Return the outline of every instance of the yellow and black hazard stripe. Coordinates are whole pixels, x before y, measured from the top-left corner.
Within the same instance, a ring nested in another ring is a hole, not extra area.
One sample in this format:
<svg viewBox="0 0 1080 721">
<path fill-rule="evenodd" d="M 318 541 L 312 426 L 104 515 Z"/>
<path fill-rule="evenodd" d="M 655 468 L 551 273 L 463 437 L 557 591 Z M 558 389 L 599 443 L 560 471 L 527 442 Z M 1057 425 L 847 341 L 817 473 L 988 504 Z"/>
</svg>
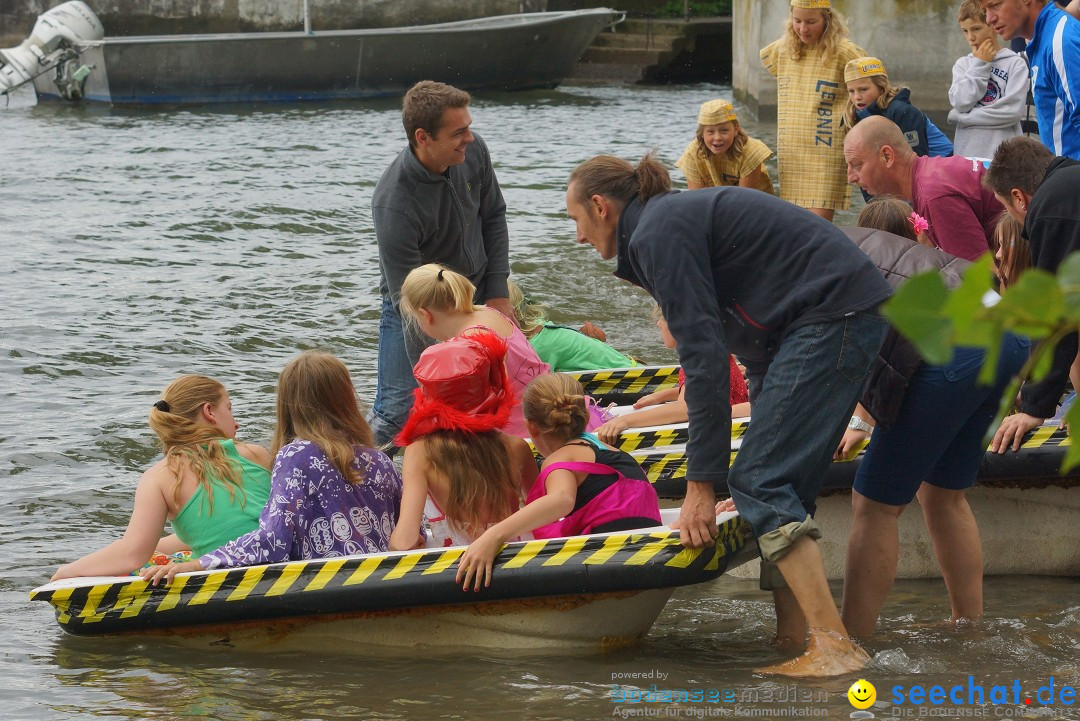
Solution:
<svg viewBox="0 0 1080 721">
<path fill-rule="evenodd" d="M 668 427 L 659 427 L 645 430 L 631 429 L 623 432 L 614 446 L 618 449 L 627 452 L 643 451 L 647 449 L 653 449 L 684 445 L 689 439 L 687 429 L 687 424 L 679 424 Z M 543 459 L 530 440 L 529 442 L 534 455 L 538 460 Z"/>
<path fill-rule="evenodd" d="M 689 431 L 687 422 L 668 426 L 645 429 L 630 429 L 622 432 L 616 447 L 621 450 L 628 452 L 633 452 L 653 448 L 661 448 L 686 444 L 689 440 Z M 733 441 L 742 438 L 749 426 L 749 418 L 733 420 L 731 428 L 731 437 Z"/>
<path fill-rule="evenodd" d="M 621 405 L 628 404 L 645 395 L 667 388 L 677 387 L 679 366 L 640 366 L 631 368 L 590 371 L 583 371 L 572 373 L 582 384 L 587 395 L 604 404 L 616 403 Z"/>
<path fill-rule="evenodd" d="M 1004 455 L 987 451 L 976 482 L 1021 481 L 1025 479 L 1038 480 L 1058 477 L 1062 461 L 1071 442 L 1067 432 L 1052 426 L 1043 426 L 1036 429 L 1025 438 L 1018 452 L 1007 451 Z M 645 471 L 661 498 L 680 498 L 685 496 L 686 461 L 685 446 L 666 448 L 660 447 L 635 451 L 631 453 Z M 835 461 L 827 473 L 822 488 L 849 488 L 870 440 L 864 440 L 857 445 L 854 454 Z M 730 459 L 733 463 L 739 451 L 733 449 Z M 727 494 L 725 485 L 717 488 L 718 492 Z M 733 426 L 733 440 L 736 433 Z"/>
<path fill-rule="evenodd" d="M 421 606 L 490 602 L 524 598 L 665 588 L 710 580 L 723 573 L 734 555 L 744 549 L 750 537 L 749 527 L 738 517 L 723 523 L 716 547 L 690 550 L 680 546 L 678 532 L 666 530 L 531 541 L 507 545 L 496 559 L 493 584 L 479 592 L 464 592 L 454 579 L 463 548 L 300 561 L 176 576 L 171 586 L 152 587 L 136 578 L 97 584 L 66 586 L 61 582 L 32 591 L 29 598 L 53 604 L 58 621 L 65 630 L 80 635 L 154 630 L 173 627 L 316 615 L 415 608 Z"/>
</svg>

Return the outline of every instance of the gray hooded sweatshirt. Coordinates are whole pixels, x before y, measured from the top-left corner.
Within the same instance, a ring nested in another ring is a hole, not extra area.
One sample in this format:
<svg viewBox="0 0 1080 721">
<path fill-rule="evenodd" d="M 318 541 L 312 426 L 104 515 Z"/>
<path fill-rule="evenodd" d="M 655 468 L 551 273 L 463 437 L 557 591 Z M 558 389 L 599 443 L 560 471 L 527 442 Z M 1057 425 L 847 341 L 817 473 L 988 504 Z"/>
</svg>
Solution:
<svg viewBox="0 0 1080 721">
<path fill-rule="evenodd" d="M 398 306 L 401 286 L 410 271 L 426 263 L 440 263 L 468 277 L 477 288 L 476 302 L 508 297 L 507 282 L 509 271 L 506 206 L 491 164 L 488 148 L 479 135 L 474 134 L 475 141 L 467 148 L 465 161 L 441 174 L 432 173 L 421 164 L 409 147 L 405 148 L 385 170 L 375 189 L 372 200 L 372 210 L 379 252 L 380 272 L 380 292 Z"/>
</svg>

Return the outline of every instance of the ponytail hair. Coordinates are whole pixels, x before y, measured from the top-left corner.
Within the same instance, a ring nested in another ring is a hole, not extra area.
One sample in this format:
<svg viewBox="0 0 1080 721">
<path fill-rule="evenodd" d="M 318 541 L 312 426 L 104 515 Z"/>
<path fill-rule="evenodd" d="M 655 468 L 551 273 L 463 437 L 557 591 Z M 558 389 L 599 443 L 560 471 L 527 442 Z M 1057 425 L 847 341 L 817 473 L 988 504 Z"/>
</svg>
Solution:
<svg viewBox="0 0 1080 721">
<path fill-rule="evenodd" d="M 430 263 L 416 268 L 409 273 L 401 288 L 400 304 L 409 316 L 415 316 L 421 308 L 438 311 L 470 312 L 475 309 L 473 299 L 477 290 L 468 278 L 440 264 Z"/>
<path fill-rule="evenodd" d="M 160 440 L 168 468 L 174 475 L 173 496 L 178 505 L 182 477 L 181 464 L 186 462 L 209 497 L 209 510 L 212 514 L 213 495 L 211 491 L 211 478 L 219 479 L 224 484 L 232 500 L 237 489 L 242 491 L 240 470 L 226 454 L 219 441 L 227 438 L 220 428 L 199 422 L 204 404 L 218 405 L 226 396 L 226 389 L 220 382 L 202 375 L 186 375 L 178 378 L 168 385 L 161 395 L 161 399 L 152 406 L 149 416 L 149 425 Z"/>
<path fill-rule="evenodd" d="M 513 280 L 507 282 L 509 301 L 514 308 L 519 327 L 527 338 L 531 338 L 539 332 L 547 320 L 545 309 L 541 305 L 529 303 L 522 290 Z"/>
<path fill-rule="evenodd" d="M 564 373 L 553 373 L 536 377 L 527 387 L 522 398 L 523 411 L 526 419 L 534 424 L 544 433 L 564 441 L 577 437 L 584 433 L 589 419 L 589 414 L 582 385 L 574 377 Z"/>
<path fill-rule="evenodd" d="M 624 208 L 636 196 L 642 203 L 657 195 L 669 192 L 672 187 L 670 174 L 666 167 L 656 159 L 656 149 L 647 153 L 635 167 L 623 159 L 609 155 L 597 156 L 580 164 L 571 174 L 568 184 L 575 188 L 578 201 L 584 203 L 595 194 L 611 199 Z"/>
</svg>

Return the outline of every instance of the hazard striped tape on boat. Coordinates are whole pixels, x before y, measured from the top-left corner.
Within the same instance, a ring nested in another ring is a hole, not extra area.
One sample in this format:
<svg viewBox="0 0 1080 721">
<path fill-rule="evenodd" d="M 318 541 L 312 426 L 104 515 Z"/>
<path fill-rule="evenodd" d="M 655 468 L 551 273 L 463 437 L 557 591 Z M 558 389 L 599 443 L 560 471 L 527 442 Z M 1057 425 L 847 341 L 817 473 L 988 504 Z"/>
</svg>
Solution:
<svg viewBox="0 0 1080 721">
<path fill-rule="evenodd" d="M 575 372 L 571 374 L 579 380 L 583 386 L 586 394 L 591 396 L 598 402 L 605 405 L 613 403 L 620 405 L 629 405 L 644 396 L 660 390 L 677 387 L 679 370 L 679 365 L 666 366 L 639 366 L 627 368 Z"/>
<path fill-rule="evenodd" d="M 1026 436 L 1019 451 L 999 454 L 987 451 L 979 470 L 978 479 L 979 483 L 1052 479 L 1059 479 L 1061 463 L 1071 441 L 1066 431 L 1059 429 L 1054 425 L 1046 425 L 1035 429 Z M 626 448 L 624 443 L 619 444 L 640 463 L 661 498 L 682 498 L 685 494 L 687 456 L 685 444 L 659 445 L 648 447 Z M 832 463 L 822 488 L 849 488 L 869 440 L 857 445 L 855 454 Z M 735 460 L 744 435 L 749 426 L 749 419 L 732 425 L 732 445 L 731 462 Z M 726 496 L 727 486 L 718 486 L 716 490 Z"/>
<path fill-rule="evenodd" d="M 292 562 L 177 575 L 171 585 L 154 587 L 136 577 L 59 580 L 31 591 L 30 600 L 50 602 L 63 629 L 77 635 L 165 631 L 172 628 L 337 614 L 363 613 L 580 594 L 592 594 L 667 588 L 716 579 L 732 564 L 742 562 L 753 547 L 749 526 L 733 513 L 721 522 L 716 546 L 693 550 L 680 546 L 679 533 L 662 526 L 652 529 L 508 544 L 496 558 L 491 586 L 478 592 L 465 592 L 455 581 L 457 562 L 466 548 L 433 549 Z"/>
<path fill-rule="evenodd" d="M 689 440 L 688 423 L 686 423 L 628 429 L 621 433 L 615 447 L 629 453 L 651 449 L 685 445 Z M 731 434 L 732 441 L 735 442 L 742 438 L 749 426 L 749 418 L 732 419 Z"/>
</svg>

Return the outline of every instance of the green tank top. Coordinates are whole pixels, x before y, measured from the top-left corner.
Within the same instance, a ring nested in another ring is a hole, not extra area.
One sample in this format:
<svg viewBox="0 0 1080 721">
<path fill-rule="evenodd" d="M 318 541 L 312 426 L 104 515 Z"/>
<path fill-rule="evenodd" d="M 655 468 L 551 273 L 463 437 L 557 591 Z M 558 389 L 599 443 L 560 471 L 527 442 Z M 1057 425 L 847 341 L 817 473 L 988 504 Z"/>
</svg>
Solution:
<svg viewBox="0 0 1080 721">
<path fill-rule="evenodd" d="M 212 513 L 206 490 L 201 483 L 195 492 L 173 520 L 172 527 L 178 538 L 192 549 L 193 556 L 199 557 L 257 528 L 260 515 L 268 500 L 270 489 L 270 471 L 240 455 L 233 440 L 227 439 L 219 441 L 227 457 L 240 467 L 241 487 L 232 489 L 234 497 L 230 498 L 228 484 L 211 475 Z"/>
<path fill-rule="evenodd" d="M 585 335 L 574 329 L 548 322 L 529 341 L 542 361 L 550 365 L 552 372 L 566 372 L 629 367 L 637 365 L 631 358 L 620 353 L 605 343 Z"/>
</svg>

